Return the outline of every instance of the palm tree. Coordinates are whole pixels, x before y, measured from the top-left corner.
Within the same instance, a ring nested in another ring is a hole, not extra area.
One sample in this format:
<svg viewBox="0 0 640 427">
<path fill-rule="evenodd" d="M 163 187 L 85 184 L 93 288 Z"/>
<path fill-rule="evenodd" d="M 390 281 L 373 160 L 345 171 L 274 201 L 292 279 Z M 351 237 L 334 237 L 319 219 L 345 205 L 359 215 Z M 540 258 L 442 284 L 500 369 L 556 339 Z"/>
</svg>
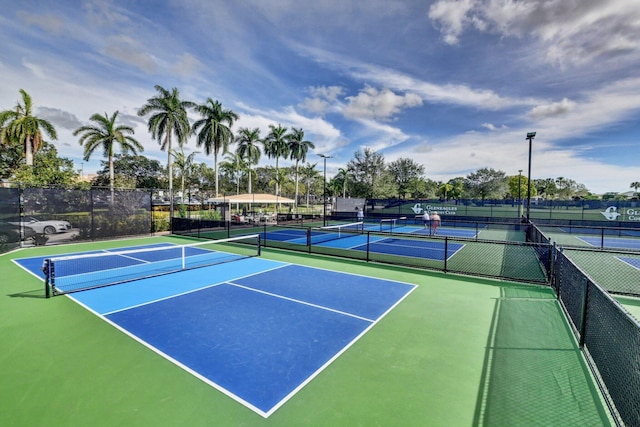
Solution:
<svg viewBox="0 0 640 427">
<path fill-rule="evenodd" d="M 135 155 L 144 150 L 143 146 L 135 139 L 131 135 L 135 132 L 133 128 L 129 126 L 116 124 L 117 117 L 120 112 L 116 111 L 109 117 L 106 112 L 104 116 L 96 113 L 89 118 L 94 124 L 80 127 L 73 132 L 74 136 L 82 134 L 79 140 L 80 145 L 84 145 L 84 160 L 88 161 L 90 157 L 97 148 L 101 147 L 103 151 L 103 155 L 108 158 L 110 190 L 113 202 L 115 176 L 114 169 L 114 154 L 116 142 L 118 143 L 125 154 L 131 152 Z"/>
<path fill-rule="evenodd" d="M 183 201 L 184 201 L 185 189 L 185 182 L 191 175 L 192 170 L 194 166 L 194 156 L 200 152 L 193 152 L 186 157 L 182 148 L 180 151 L 172 150 L 172 155 L 174 159 L 174 164 L 178 169 L 180 173 L 181 181 L 181 192 Z"/>
<path fill-rule="evenodd" d="M 295 160 L 295 194 L 294 205 L 296 209 L 298 205 L 298 185 L 299 163 L 306 161 L 306 158 L 309 148 L 315 148 L 315 146 L 312 142 L 304 140 L 304 131 L 301 129 L 292 128 L 291 132 L 287 137 L 289 151 L 291 160 Z"/>
<path fill-rule="evenodd" d="M 270 158 L 276 158 L 276 177 L 278 174 L 279 167 L 278 165 L 278 161 L 280 157 L 286 158 L 289 153 L 289 147 L 287 141 L 287 128 L 283 127 L 279 124 L 277 125 L 279 126 L 269 125 L 270 131 L 263 141 L 264 149 L 265 154 Z M 279 193 L 279 180 L 275 179 L 276 197 Z"/>
<path fill-rule="evenodd" d="M 39 118 L 33 115 L 33 106 L 31 97 L 25 90 L 19 89 L 22 96 L 22 105 L 19 101 L 14 110 L 7 110 L 0 112 L 0 142 L 5 143 L 13 141 L 24 144 L 26 164 L 29 166 L 33 166 L 33 156 L 39 149 L 42 144 L 42 130 L 53 140 L 57 140 L 57 134 L 55 129 L 51 123 L 44 119 Z"/>
<path fill-rule="evenodd" d="M 258 128 L 251 129 L 245 128 L 240 128 L 235 142 L 238 144 L 237 153 L 246 163 L 248 167 L 248 193 L 252 194 L 252 173 L 251 166 L 258 163 L 261 153 L 259 146 L 257 144 L 260 140 L 260 129 Z"/>
<path fill-rule="evenodd" d="M 233 177 L 236 183 L 236 194 L 239 194 L 241 177 L 243 172 L 247 170 L 248 165 L 241 156 L 236 153 L 227 153 L 227 154 L 223 162 L 220 163 L 220 169 Z"/>
<path fill-rule="evenodd" d="M 638 188 L 640 188 L 640 182 L 636 181 L 630 184 L 630 187 L 634 189 L 635 193 L 639 192 L 638 191 Z"/>
<path fill-rule="evenodd" d="M 347 169 L 339 168 L 338 173 L 336 177 L 342 181 L 342 188 L 343 198 L 346 198 L 347 181 L 348 179 L 349 173 Z"/>
<path fill-rule="evenodd" d="M 187 108 L 193 108 L 196 104 L 190 101 L 181 101 L 177 87 L 169 91 L 158 85 L 155 86 L 157 92 L 156 96 L 148 99 L 146 104 L 138 111 L 138 116 L 144 116 L 152 112 L 152 116 L 148 119 L 148 129 L 161 146 L 161 150 L 167 150 L 167 162 L 169 177 L 170 212 L 173 213 L 173 173 L 171 157 L 172 155 L 172 135 L 176 136 L 180 148 L 185 143 L 189 134 L 190 127 L 187 112 Z"/>
<path fill-rule="evenodd" d="M 300 169 L 300 174 L 306 187 L 306 204 L 308 209 L 309 204 L 310 192 L 311 187 L 314 182 L 321 177 L 320 171 L 315 169 L 317 163 L 312 164 L 308 163 Z"/>
<path fill-rule="evenodd" d="M 233 134 L 231 128 L 235 120 L 239 118 L 238 114 L 229 109 L 224 109 L 219 101 L 214 101 L 209 97 L 205 103 L 195 107 L 196 112 L 200 114 L 202 118 L 193 124 L 192 131 L 195 135 L 197 131 L 197 146 L 204 145 L 206 155 L 214 154 L 215 184 L 215 188 L 216 198 L 219 194 L 219 189 L 218 154 L 222 148 L 223 154 L 227 152 L 229 144 L 233 141 Z"/>
</svg>

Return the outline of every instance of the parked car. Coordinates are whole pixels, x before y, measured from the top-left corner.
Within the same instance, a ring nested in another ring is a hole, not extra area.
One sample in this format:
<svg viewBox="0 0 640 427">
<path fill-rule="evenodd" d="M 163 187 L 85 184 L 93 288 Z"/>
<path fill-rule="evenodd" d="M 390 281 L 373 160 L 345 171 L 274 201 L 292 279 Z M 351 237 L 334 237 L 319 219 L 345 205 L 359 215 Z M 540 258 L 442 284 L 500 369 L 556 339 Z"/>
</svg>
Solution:
<svg viewBox="0 0 640 427">
<path fill-rule="evenodd" d="M 22 227 L 24 233 L 21 235 L 19 226 L 12 223 L 0 222 L 0 244 L 7 243 L 14 243 L 24 239 L 30 238 L 36 235 L 36 233 L 34 229 L 28 226 Z"/>
<path fill-rule="evenodd" d="M 33 229 L 35 233 L 42 234 L 50 234 L 66 232 L 72 228 L 71 224 L 67 221 L 59 220 L 40 220 L 33 217 L 29 217 L 20 222 L 11 222 L 11 224 L 17 225 L 24 228 L 28 227 Z"/>
</svg>

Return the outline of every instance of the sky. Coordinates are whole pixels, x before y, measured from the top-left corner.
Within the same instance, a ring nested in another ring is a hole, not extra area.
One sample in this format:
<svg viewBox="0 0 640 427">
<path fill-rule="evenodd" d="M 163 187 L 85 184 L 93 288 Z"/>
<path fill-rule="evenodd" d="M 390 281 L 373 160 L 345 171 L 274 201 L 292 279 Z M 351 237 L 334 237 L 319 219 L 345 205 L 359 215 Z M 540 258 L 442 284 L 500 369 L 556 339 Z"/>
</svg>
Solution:
<svg viewBox="0 0 640 427">
<path fill-rule="evenodd" d="M 22 88 L 32 96 L 36 115 L 50 121 L 57 128 L 59 156 L 72 159 L 84 175 L 101 170 L 102 150 L 97 150 L 88 162 L 83 160 L 83 148 L 71 132 L 89 122 L 90 115 L 118 112 L 122 123 L 135 127 L 135 138 L 145 146 L 143 154 L 166 165 L 167 155 L 147 131 L 147 120 L 136 113 L 156 92 L 154 85 L 179 89 L 182 99 L 204 104 L 208 97 L 240 115 L 232 130 L 258 127 L 265 137 L 271 124 L 302 129 L 315 146 L 306 159 L 323 171 L 321 154 L 326 155 L 327 178 L 335 175 L 360 149 L 369 148 L 382 154 L 387 163 L 407 157 L 424 166 L 426 178 L 445 182 L 486 167 L 504 171 L 508 175 L 528 174 L 529 148 L 526 133 L 537 132 L 532 144 L 531 179 L 564 177 L 582 183 L 593 193 L 632 191 L 629 183 L 640 180 L 640 0 L 366 0 L 234 0 L 65 0 L 0 0 L 0 111 L 16 106 Z M 193 136 L 184 147 L 186 155 L 198 150 L 196 159 L 213 167 L 213 155 L 206 157 Z M 275 165 L 275 161 L 263 155 L 259 165 Z"/>
</svg>

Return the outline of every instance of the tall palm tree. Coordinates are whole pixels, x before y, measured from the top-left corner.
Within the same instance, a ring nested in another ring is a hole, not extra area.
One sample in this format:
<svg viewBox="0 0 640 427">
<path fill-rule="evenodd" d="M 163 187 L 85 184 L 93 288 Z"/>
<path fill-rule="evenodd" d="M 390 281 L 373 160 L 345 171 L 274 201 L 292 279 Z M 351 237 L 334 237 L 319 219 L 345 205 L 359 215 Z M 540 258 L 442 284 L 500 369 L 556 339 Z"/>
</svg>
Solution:
<svg viewBox="0 0 640 427">
<path fill-rule="evenodd" d="M 173 213 L 173 171 L 171 158 L 172 154 L 172 136 L 176 136 L 180 148 L 185 143 L 189 134 L 190 128 L 187 112 L 187 108 L 193 108 L 196 104 L 190 101 L 181 101 L 178 89 L 174 87 L 170 92 L 158 84 L 154 86 L 157 92 L 156 96 L 148 99 L 146 104 L 139 109 L 138 115 L 142 117 L 148 114 L 152 114 L 148 121 L 148 129 L 161 146 L 161 150 L 167 150 L 167 164 L 169 175 L 169 184 L 170 212 Z"/>
<path fill-rule="evenodd" d="M 238 145 L 237 150 L 237 154 L 245 161 L 248 166 L 248 193 L 252 194 L 252 171 L 251 166 L 258 163 L 261 155 L 260 147 L 257 145 L 260 140 L 260 129 L 258 128 L 251 129 L 245 128 L 240 128 L 237 136 L 236 137 L 236 142 Z"/>
<path fill-rule="evenodd" d="M 125 125 L 120 125 L 116 123 L 119 112 L 115 111 L 110 117 L 105 112 L 104 116 L 97 113 L 92 115 L 89 120 L 95 124 L 82 126 L 77 129 L 73 132 L 74 137 L 80 134 L 79 144 L 84 146 L 84 160 L 88 161 L 93 152 L 99 147 L 103 149 L 103 155 L 108 158 L 110 190 L 113 202 L 114 184 L 115 180 L 114 167 L 114 154 L 116 142 L 125 154 L 130 152 L 135 155 L 144 150 L 143 146 L 135 139 L 131 135 L 135 133 L 132 127 Z"/>
<path fill-rule="evenodd" d="M 299 169 L 299 163 L 306 161 L 307 151 L 316 147 L 311 141 L 304 140 L 304 131 L 301 129 L 292 128 L 291 133 L 289 133 L 287 138 L 289 153 L 289 157 L 291 160 L 295 160 L 295 194 L 294 205 L 296 209 L 298 205 L 298 191 L 299 183 L 298 179 Z"/>
<path fill-rule="evenodd" d="M 223 109 L 222 104 L 218 101 L 208 98 L 205 103 L 195 107 L 196 112 L 200 114 L 202 118 L 193 124 L 192 131 L 195 135 L 197 131 L 197 146 L 204 145 L 206 155 L 214 154 L 215 184 L 215 188 L 216 198 L 219 194 L 219 187 L 218 154 L 222 148 L 222 154 L 227 153 L 229 144 L 233 142 L 233 134 L 231 130 L 233 123 L 240 117 L 236 113 L 229 109 Z"/>
<path fill-rule="evenodd" d="M 640 182 L 636 181 L 630 184 L 630 187 L 634 189 L 635 193 L 639 192 L 638 191 L 638 188 L 640 188 Z"/>
<path fill-rule="evenodd" d="M 23 89 L 19 89 L 22 96 L 22 103 L 18 102 L 14 110 L 7 110 L 0 112 L 0 140 L 3 144 L 11 141 L 15 141 L 24 144 L 26 164 L 29 166 L 33 166 L 33 156 L 38 150 L 42 144 L 42 130 L 52 139 L 56 141 L 57 137 L 56 130 L 52 124 L 46 120 L 37 117 L 33 115 L 33 106 L 31 96 Z"/>
<path fill-rule="evenodd" d="M 285 158 L 289 155 L 289 148 L 287 140 L 287 128 L 283 127 L 279 124 L 277 125 L 279 126 L 269 125 L 270 131 L 263 141 L 264 149 L 265 154 L 270 158 L 276 158 L 276 176 L 279 170 L 278 161 L 280 157 Z M 279 181 L 275 180 L 276 197 L 279 193 Z"/>
</svg>

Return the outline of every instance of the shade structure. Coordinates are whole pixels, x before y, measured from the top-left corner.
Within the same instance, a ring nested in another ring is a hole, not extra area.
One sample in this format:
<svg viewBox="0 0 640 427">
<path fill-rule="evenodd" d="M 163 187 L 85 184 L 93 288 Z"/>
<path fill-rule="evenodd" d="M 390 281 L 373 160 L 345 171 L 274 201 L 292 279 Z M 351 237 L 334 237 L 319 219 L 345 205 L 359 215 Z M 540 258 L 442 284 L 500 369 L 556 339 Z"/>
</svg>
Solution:
<svg viewBox="0 0 640 427">
<path fill-rule="evenodd" d="M 268 204 L 293 204 L 295 200 L 284 197 L 269 194 L 255 193 L 253 194 L 244 194 L 225 196 L 215 198 L 211 198 L 206 200 L 207 203 L 245 203 Z"/>
</svg>

